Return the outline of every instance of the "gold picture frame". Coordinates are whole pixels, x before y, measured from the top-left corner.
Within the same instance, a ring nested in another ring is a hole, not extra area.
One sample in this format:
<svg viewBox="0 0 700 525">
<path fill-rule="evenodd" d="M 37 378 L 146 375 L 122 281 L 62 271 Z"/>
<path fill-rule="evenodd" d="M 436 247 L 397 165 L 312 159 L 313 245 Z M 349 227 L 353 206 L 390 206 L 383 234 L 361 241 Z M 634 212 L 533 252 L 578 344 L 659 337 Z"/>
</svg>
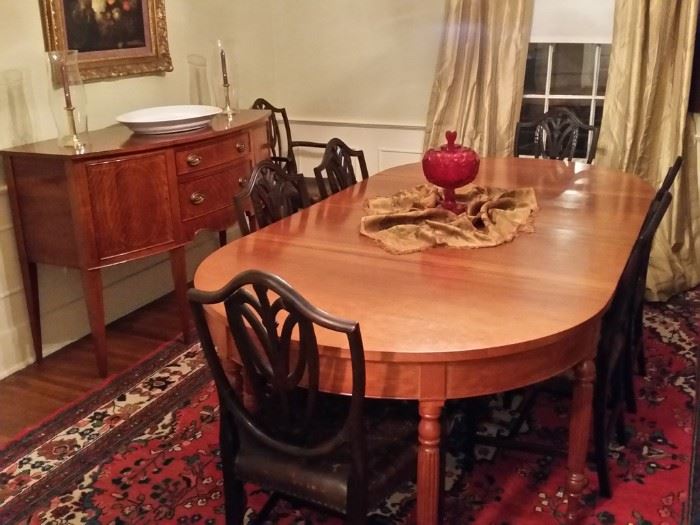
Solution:
<svg viewBox="0 0 700 525">
<path fill-rule="evenodd" d="M 174 70 L 169 52 L 164 0 L 40 0 L 42 22 L 46 50 L 77 49 L 81 75 L 84 81 L 93 81 L 122 77 L 164 73 Z"/>
</svg>

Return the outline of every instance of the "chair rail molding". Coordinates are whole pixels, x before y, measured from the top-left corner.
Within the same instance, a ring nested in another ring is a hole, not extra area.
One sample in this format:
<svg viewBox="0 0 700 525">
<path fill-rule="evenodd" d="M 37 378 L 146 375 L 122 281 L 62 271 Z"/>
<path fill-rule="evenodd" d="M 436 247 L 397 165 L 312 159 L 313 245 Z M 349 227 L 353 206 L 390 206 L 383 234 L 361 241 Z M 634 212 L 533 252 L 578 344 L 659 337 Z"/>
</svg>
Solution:
<svg viewBox="0 0 700 525">
<path fill-rule="evenodd" d="M 293 137 L 297 140 L 305 140 L 325 143 L 332 138 L 337 137 L 341 139 L 354 149 L 359 149 L 364 151 L 370 175 L 382 170 L 398 165 L 415 162 L 422 156 L 425 124 L 369 121 L 365 122 L 350 120 L 334 119 L 304 118 L 290 118 Z M 301 172 L 308 176 L 313 173 L 313 168 L 319 164 L 323 152 L 298 147 L 295 151 Z"/>
</svg>

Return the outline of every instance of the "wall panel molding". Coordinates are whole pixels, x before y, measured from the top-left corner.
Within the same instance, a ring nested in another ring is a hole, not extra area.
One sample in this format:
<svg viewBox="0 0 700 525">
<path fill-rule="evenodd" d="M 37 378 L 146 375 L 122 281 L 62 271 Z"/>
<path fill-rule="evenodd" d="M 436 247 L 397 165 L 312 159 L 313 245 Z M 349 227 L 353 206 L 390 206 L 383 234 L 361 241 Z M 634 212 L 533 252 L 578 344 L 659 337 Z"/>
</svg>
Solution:
<svg viewBox="0 0 700 525">
<path fill-rule="evenodd" d="M 422 151 L 414 149 L 391 148 L 381 147 L 378 150 L 378 169 L 381 171 L 397 165 L 418 162 L 420 162 L 422 158 Z"/>
<path fill-rule="evenodd" d="M 326 143 L 331 137 L 338 137 L 345 141 L 351 148 L 363 150 L 370 174 L 401 164 L 416 162 L 422 153 L 424 130 L 424 125 L 406 125 L 389 122 L 362 123 L 358 122 L 323 120 L 303 120 L 292 120 L 292 135 L 295 140 L 306 140 Z M 300 148 L 296 151 L 302 173 L 312 175 L 314 166 L 318 165 L 323 150 L 308 148 Z"/>
</svg>

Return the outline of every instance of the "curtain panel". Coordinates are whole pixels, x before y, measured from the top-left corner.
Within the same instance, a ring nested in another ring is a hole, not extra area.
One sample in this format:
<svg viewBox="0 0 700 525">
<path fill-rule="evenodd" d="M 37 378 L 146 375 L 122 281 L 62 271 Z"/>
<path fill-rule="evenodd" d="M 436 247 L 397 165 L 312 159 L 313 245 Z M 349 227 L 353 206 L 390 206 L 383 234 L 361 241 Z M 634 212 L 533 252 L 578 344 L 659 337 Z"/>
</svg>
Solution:
<svg viewBox="0 0 700 525">
<path fill-rule="evenodd" d="M 647 299 L 664 300 L 675 293 L 700 283 L 700 195 L 695 136 L 696 122 L 687 113 L 699 0 L 616 0 L 612 46 L 607 87 L 597 157 L 597 164 L 637 174 L 657 188 L 677 155 L 684 155 L 684 164 L 672 191 L 674 200 L 657 232 L 652 252 L 647 282 Z"/>
<path fill-rule="evenodd" d="M 444 143 L 444 135 L 447 130 L 457 130 L 459 140 L 483 156 L 507 156 L 512 154 L 514 134 L 521 107 L 526 61 L 533 14 L 534 0 L 448 0 L 441 44 L 426 122 L 425 149 Z"/>
</svg>

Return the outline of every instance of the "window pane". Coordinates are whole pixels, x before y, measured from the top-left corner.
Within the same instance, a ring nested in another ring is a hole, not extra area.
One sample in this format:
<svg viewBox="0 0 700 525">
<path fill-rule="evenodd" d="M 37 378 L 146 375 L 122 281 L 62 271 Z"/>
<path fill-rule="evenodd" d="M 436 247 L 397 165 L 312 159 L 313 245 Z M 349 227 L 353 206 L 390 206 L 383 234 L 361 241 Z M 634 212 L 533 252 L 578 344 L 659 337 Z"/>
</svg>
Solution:
<svg viewBox="0 0 700 525">
<path fill-rule="evenodd" d="M 601 45 L 599 79 L 597 93 L 599 95 L 604 95 L 606 91 L 606 86 L 608 77 L 608 73 L 610 53 L 611 45 Z"/>
<path fill-rule="evenodd" d="M 553 98 L 549 100 L 549 108 L 550 110 L 556 107 L 565 107 L 572 111 L 584 124 L 588 124 L 590 119 L 591 98 L 578 100 L 574 99 L 557 99 Z"/>
<path fill-rule="evenodd" d="M 562 95 L 590 95 L 592 91 L 596 46 L 592 44 L 556 44 L 554 49 L 552 67 L 552 73 L 550 93 Z"/>
<path fill-rule="evenodd" d="M 524 89 L 524 94 L 544 94 L 546 86 L 548 51 L 549 44 L 535 43 L 529 45 L 526 66 Z"/>
<path fill-rule="evenodd" d="M 550 99 L 550 109 L 557 107 L 565 107 L 571 110 L 584 124 L 588 124 L 590 119 L 591 99 L 586 100 L 556 99 Z M 585 132 L 579 134 L 574 153 L 574 158 L 586 158 L 588 149 L 588 137 L 589 133 Z"/>
<path fill-rule="evenodd" d="M 544 99 L 524 99 L 522 105 L 521 110 L 520 121 L 531 121 L 535 120 L 539 118 L 543 115 L 544 111 Z"/>
</svg>

